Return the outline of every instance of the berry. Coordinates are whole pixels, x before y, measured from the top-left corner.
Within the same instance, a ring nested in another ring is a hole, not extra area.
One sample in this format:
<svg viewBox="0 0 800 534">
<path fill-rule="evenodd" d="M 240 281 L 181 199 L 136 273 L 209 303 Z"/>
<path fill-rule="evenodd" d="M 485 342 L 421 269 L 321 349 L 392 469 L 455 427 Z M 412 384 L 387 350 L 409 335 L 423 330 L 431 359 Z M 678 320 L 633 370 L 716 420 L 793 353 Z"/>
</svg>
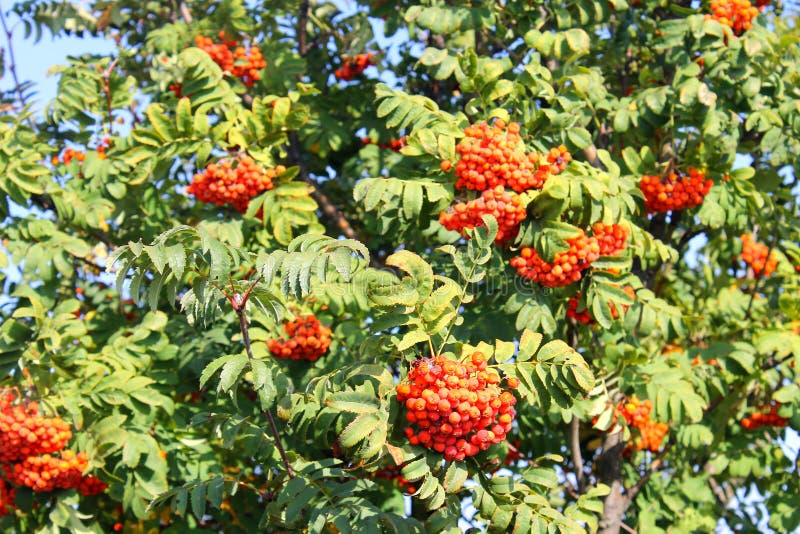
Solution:
<svg viewBox="0 0 800 534">
<path fill-rule="evenodd" d="M 70 450 L 62 450 L 60 457 L 48 454 L 27 457 L 22 462 L 4 465 L 5 474 L 8 481 L 14 484 L 31 488 L 37 492 L 48 492 L 58 489 L 78 488 L 82 480 L 82 475 L 88 465 L 88 459 L 85 453 L 76 453 Z"/>
<path fill-rule="evenodd" d="M 82 163 L 86 157 L 84 152 L 75 150 L 71 148 L 66 148 L 60 157 L 55 156 L 51 159 L 51 163 L 55 166 L 61 163 L 68 165 L 74 159 Z"/>
<path fill-rule="evenodd" d="M 443 454 L 446 461 L 461 461 L 505 440 L 507 433 L 511 430 L 515 413 L 513 406 L 517 403 L 514 395 L 498 386 L 501 380 L 496 371 L 489 369 L 487 361 L 480 352 L 475 352 L 466 360 L 454 361 L 441 356 L 426 358 L 415 361 L 407 377 L 396 386 L 397 400 L 406 409 L 405 416 L 410 425 L 404 429 L 404 433 L 412 445 L 420 445 Z"/>
<path fill-rule="evenodd" d="M 757 2 L 758 7 L 754 7 L 749 0 L 711 0 L 710 4 L 710 8 L 713 13 L 705 16 L 707 20 L 712 19 L 717 21 L 721 24 L 732 28 L 736 35 L 740 35 L 752 27 L 752 20 L 758 16 L 759 11 L 759 7 L 763 7 L 770 1 L 763 1 Z"/>
<path fill-rule="evenodd" d="M 498 222 L 498 232 L 494 242 L 502 244 L 516 236 L 520 224 L 526 217 L 525 208 L 522 204 L 519 196 L 512 192 L 506 191 L 501 185 L 492 189 L 484 191 L 479 198 L 465 202 L 458 202 L 447 211 L 440 213 L 439 221 L 446 229 L 461 232 L 464 236 L 464 231 L 483 225 L 482 215 L 492 215 Z"/>
<path fill-rule="evenodd" d="M 304 360 L 315 361 L 327 352 L 331 342 L 331 329 L 322 325 L 314 315 L 307 315 L 284 323 L 284 330 L 290 339 L 271 339 L 267 341 L 268 348 L 278 359 Z"/>
<path fill-rule="evenodd" d="M 760 412 L 753 413 L 750 417 L 746 417 L 742 419 L 741 424 L 746 430 L 754 430 L 766 426 L 777 428 L 784 428 L 788 423 L 788 419 L 778 415 L 777 411 L 780 407 L 780 403 L 772 403 L 771 405 L 763 407 Z"/>
<path fill-rule="evenodd" d="M 93 475 L 89 475 L 81 478 L 77 486 L 77 490 L 84 496 L 95 495 L 105 491 L 108 487 L 108 485 Z"/>
<path fill-rule="evenodd" d="M 752 235 L 746 234 L 741 235 L 742 245 L 742 252 L 741 257 L 744 262 L 751 267 L 756 277 L 763 276 L 768 276 L 774 272 L 777 266 L 778 261 L 773 250 L 771 252 L 768 246 L 754 240 Z"/>
<path fill-rule="evenodd" d="M 581 229 L 578 236 L 567 240 L 570 249 L 555 254 L 552 263 L 545 262 L 532 247 L 523 247 L 520 251 L 520 256 L 515 257 L 510 260 L 511 266 L 517 269 L 519 275 L 547 287 L 558 287 L 565 286 L 580 280 L 583 271 L 589 268 L 591 264 L 600 257 L 600 246 L 596 238 L 587 236 Z"/>
<path fill-rule="evenodd" d="M 196 174 L 192 182 L 187 188 L 187 192 L 196 196 L 200 201 L 217 205 L 232 204 L 235 209 L 242 213 L 246 212 L 250 200 L 261 193 L 274 187 L 273 179 L 287 170 L 281 165 L 267 171 L 248 156 L 240 156 L 237 161 L 225 160 L 208 165 L 203 173 Z"/>
<path fill-rule="evenodd" d="M 626 228 L 616 224 L 605 225 L 599 222 L 592 225 L 592 234 L 597 239 L 601 256 L 614 256 L 625 249 L 628 232 Z"/>
<path fill-rule="evenodd" d="M 395 152 L 400 152 L 401 149 L 407 145 L 406 136 L 401 136 L 400 138 L 391 140 L 387 143 L 379 143 L 371 139 L 366 137 L 361 139 L 364 145 L 374 144 L 382 149 L 387 149 L 391 150 Z"/>
<path fill-rule="evenodd" d="M 557 173 L 565 168 L 571 157 L 564 146 L 552 149 L 544 159 L 536 152 L 527 153 L 519 135 L 520 127 L 518 123 L 512 122 L 506 127 L 504 121 L 496 120 L 493 125 L 482 122 L 469 126 L 464 130 L 465 136 L 455 148 L 460 157 L 455 167 L 455 172 L 457 177 L 456 188 L 483 191 L 502 186 L 521 192 L 531 189 L 541 189 L 549 176 Z"/>
<path fill-rule="evenodd" d="M 341 68 L 334 70 L 334 75 L 339 79 L 346 81 L 350 81 L 360 74 L 369 66 L 375 64 L 375 55 L 372 53 L 363 53 L 352 57 L 348 56 L 343 56 L 343 65 Z"/>
<path fill-rule="evenodd" d="M 569 298 L 567 311 L 566 313 L 567 317 L 584 324 L 591 324 L 594 322 L 592 317 L 587 308 L 578 309 L 579 301 L 581 294 L 579 293 L 575 296 Z"/>
<path fill-rule="evenodd" d="M 687 175 L 671 173 L 666 177 L 644 175 L 641 180 L 639 186 L 645 197 L 645 205 L 648 213 L 665 213 L 669 211 L 687 209 L 700 205 L 713 184 L 712 180 L 706 179 L 705 174 L 700 171 L 690 168 Z"/>
<path fill-rule="evenodd" d="M 220 32 L 219 36 L 222 42 L 216 44 L 211 38 L 198 35 L 194 38 L 196 46 L 206 52 L 214 62 L 218 64 L 223 71 L 241 80 L 246 86 L 251 87 L 261 78 L 260 70 L 267 66 L 259 47 L 252 45 L 248 51 L 245 47 L 239 46 L 236 40 L 226 40 L 224 32 Z M 176 94 L 180 92 L 179 85 Z"/>
<path fill-rule="evenodd" d="M 0 406 L 0 462 L 10 462 L 19 460 L 30 456 L 55 452 L 63 449 L 72 436 L 70 426 L 59 417 L 50 418 L 42 417 L 38 412 L 38 403 L 30 402 L 24 404 L 12 405 L 14 394 L 7 391 Z"/>
<path fill-rule="evenodd" d="M 633 427 L 638 430 L 638 435 L 634 436 L 633 445 L 636 450 L 648 450 L 652 452 L 657 452 L 661 447 L 664 438 L 667 434 L 669 430 L 669 424 L 657 422 L 650 420 L 650 413 L 652 409 L 652 402 L 649 400 L 640 401 L 635 395 L 629 399 L 622 401 L 617 408 L 617 413 L 625 419 L 627 425 Z"/>
</svg>

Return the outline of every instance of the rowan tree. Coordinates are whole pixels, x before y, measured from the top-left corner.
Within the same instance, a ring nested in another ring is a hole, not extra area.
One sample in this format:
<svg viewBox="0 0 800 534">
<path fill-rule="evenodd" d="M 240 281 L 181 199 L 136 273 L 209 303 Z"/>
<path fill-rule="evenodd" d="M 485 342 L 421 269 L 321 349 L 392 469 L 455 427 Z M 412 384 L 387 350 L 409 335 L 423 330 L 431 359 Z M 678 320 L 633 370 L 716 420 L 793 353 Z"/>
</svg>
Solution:
<svg viewBox="0 0 800 534">
<path fill-rule="evenodd" d="M 800 215 L 800 57 L 795 6 L 744 0 L 600 0 L 472 2 L 410 1 L 26 0 L 2 6 L 3 52 L 0 115 L 0 279 L 5 290 L 0 305 L 0 524 L 4 529 L 109 532 L 171 531 L 446 532 L 632 532 L 793 531 L 800 526 L 797 439 L 800 416 Z M 115 43 L 113 54 L 85 54 L 49 69 L 59 79 L 56 99 L 38 103 L 34 85 L 19 77 L 13 44 L 94 37 Z"/>
</svg>

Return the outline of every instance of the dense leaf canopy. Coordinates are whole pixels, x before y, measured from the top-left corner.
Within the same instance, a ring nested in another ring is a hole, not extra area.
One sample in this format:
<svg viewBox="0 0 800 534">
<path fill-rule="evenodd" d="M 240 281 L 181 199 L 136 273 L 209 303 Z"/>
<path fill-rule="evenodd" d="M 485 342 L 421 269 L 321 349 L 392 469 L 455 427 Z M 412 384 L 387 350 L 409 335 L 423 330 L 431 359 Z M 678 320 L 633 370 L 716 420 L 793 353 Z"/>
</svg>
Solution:
<svg viewBox="0 0 800 534">
<path fill-rule="evenodd" d="M 0 109 L 0 284 L 0 526 L 18 531 L 429 532 L 620 532 L 789 532 L 800 528 L 797 430 L 800 426 L 800 53 L 796 4 L 740 0 L 405 1 L 26 0 L 4 5 Z M 113 54 L 85 54 L 50 69 L 58 78 L 57 97 L 40 107 L 33 99 L 34 85 L 18 76 L 13 44 L 92 37 L 115 42 Z"/>
</svg>

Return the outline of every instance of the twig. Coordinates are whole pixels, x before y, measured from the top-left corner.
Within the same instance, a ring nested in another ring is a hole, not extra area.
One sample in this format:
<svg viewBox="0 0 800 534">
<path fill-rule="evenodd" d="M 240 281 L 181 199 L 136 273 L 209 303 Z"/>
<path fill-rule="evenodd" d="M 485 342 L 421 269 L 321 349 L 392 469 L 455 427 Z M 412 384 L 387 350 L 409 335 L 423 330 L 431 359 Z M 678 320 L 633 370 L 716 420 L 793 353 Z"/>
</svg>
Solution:
<svg viewBox="0 0 800 534">
<path fill-rule="evenodd" d="M 585 478 L 583 470 L 583 461 L 580 444 L 580 420 L 574 414 L 569 426 L 569 440 L 571 453 L 578 486 L 577 489 L 580 494 L 584 493 L 585 489 Z"/>
<path fill-rule="evenodd" d="M 191 24 L 193 22 L 193 18 L 185 1 L 179 1 L 179 9 L 182 17 L 187 24 Z"/>
<path fill-rule="evenodd" d="M 13 46 L 13 38 L 12 30 L 8 27 L 4 13 L 2 8 L 0 8 L 0 24 L 1 24 L 7 40 L 9 57 L 9 67 L 18 97 L 23 109 L 26 105 L 25 97 L 17 73 L 15 57 Z M 27 119 L 29 126 L 35 131 L 37 130 L 36 125 L 29 116 Z"/>
<path fill-rule="evenodd" d="M 620 526 L 620 527 L 627 532 L 631 534 L 638 534 L 636 530 L 622 522 L 621 521 Z"/>
<path fill-rule="evenodd" d="M 305 55 L 309 50 L 309 47 L 307 41 L 307 33 L 306 28 L 308 23 L 310 4 L 308 0 L 303 0 L 300 5 L 300 9 L 297 26 L 297 32 L 298 52 L 301 57 Z"/>
<path fill-rule="evenodd" d="M 111 82 L 110 83 L 111 74 L 117 62 L 118 58 L 115 58 L 111 63 L 106 71 L 103 72 L 103 90 L 106 96 L 107 112 L 107 118 L 109 126 L 109 134 L 113 135 L 113 109 L 112 105 Z"/>
<path fill-rule="evenodd" d="M 659 454 L 657 458 L 652 461 L 647 471 L 628 492 L 628 498 L 629 502 L 633 502 L 633 501 L 642 488 L 649 480 L 654 472 L 658 471 L 663 463 L 663 460 L 670 450 L 672 446 L 672 441 L 665 446 L 663 451 Z"/>
<path fill-rule="evenodd" d="M 234 309 L 238 316 L 240 328 L 247 355 L 250 361 L 255 359 L 252 352 L 247 320 L 245 313 L 245 307 L 246 301 L 244 297 L 236 300 L 235 295 L 232 301 Z M 289 476 L 294 478 L 295 474 L 282 443 L 281 437 L 274 419 L 269 409 L 265 411 L 274 441 Z M 250 290 L 245 294 L 249 296 Z"/>
</svg>

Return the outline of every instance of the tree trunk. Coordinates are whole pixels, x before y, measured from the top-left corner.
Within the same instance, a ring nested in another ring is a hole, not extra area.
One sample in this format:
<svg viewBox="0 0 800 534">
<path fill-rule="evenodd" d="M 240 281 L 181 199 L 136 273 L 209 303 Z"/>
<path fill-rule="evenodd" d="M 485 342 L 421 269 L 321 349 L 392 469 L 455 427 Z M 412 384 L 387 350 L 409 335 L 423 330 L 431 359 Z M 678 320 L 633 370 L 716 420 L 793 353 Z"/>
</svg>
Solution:
<svg viewBox="0 0 800 534">
<path fill-rule="evenodd" d="M 604 502 L 603 516 L 599 524 L 599 534 L 618 534 L 621 528 L 623 516 L 629 505 L 627 496 L 623 494 L 622 471 L 622 453 L 625 445 L 622 439 L 622 431 L 606 435 L 603 446 L 603 451 L 598 459 L 599 481 L 609 486 L 611 491 Z"/>
</svg>

